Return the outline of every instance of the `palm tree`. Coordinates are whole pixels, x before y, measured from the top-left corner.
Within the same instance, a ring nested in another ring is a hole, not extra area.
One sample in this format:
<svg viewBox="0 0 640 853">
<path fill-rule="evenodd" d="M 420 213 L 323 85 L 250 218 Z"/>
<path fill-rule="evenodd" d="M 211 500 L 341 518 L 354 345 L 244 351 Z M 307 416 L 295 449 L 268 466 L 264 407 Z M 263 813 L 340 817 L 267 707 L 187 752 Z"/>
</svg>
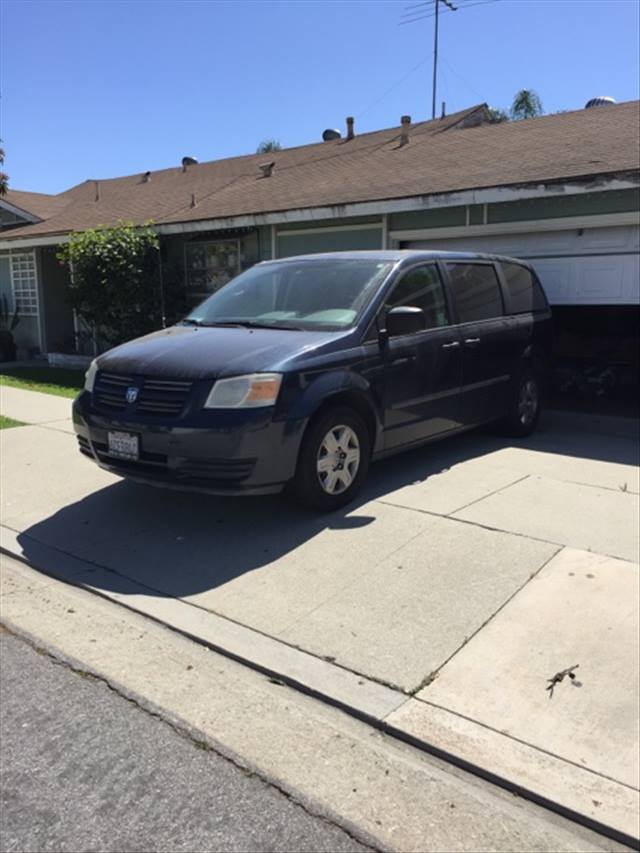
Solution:
<svg viewBox="0 0 640 853">
<path fill-rule="evenodd" d="M 511 109 L 511 117 L 515 120 L 520 120 L 538 116 L 543 114 L 544 110 L 539 96 L 534 90 L 523 89 L 516 93 Z"/>
<path fill-rule="evenodd" d="M 6 195 L 8 188 L 8 175 L 2 171 L 0 171 L 0 196 Z M 5 154 L 4 149 L 0 147 L 0 166 L 3 165 L 4 161 Z"/>
<path fill-rule="evenodd" d="M 266 139 L 261 142 L 256 151 L 257 154 L 261 154 L 273 152 L 282 150 L 282 146 L 278 140 L 272 138 Z"/>
</svg>

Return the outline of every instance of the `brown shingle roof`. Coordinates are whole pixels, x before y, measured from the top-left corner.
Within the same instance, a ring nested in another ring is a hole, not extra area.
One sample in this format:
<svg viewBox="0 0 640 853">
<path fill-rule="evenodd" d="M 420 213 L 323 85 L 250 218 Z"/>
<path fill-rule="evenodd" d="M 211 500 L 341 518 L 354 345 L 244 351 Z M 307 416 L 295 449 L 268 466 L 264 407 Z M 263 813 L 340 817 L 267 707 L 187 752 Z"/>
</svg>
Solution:
<svg viewBox="0 0 640 853">
<path fill-rule="evenodd" d="M 40 219 L 46 219 L 52 216 L 61 210 L 65 205 L 60 196 L 47 194 L 9 189 L 6 193 L 0 200 L 4 200 L 13 206 Z"/>
<path fill-rule="evenodd" d="M 152 172 L 147 182 L 140 174 L 99 181 L 87 181 L 56 197 L 63 206 L 46 221 L 12 230 L 4 239 L 63 233 L 118 221 L 175 223 L 358 202 L 435 194 L 497 186 L 543 182 L 638 170 L 640 102 L 636 101 L 609 107 L 575 111 L 516 122 L 464 126 L 483 106 L 471 108 L 443 119 L 413 125 L 408 145 L 400 148 L 398 127 L 357 136 L 352 140 L 338 140 L 293 148 L 268 154 L 243 156 L 199 164 L 183 170 L 179 167 Z M 272 177 L 261 178 L 259 163 L 275 160 Z"/>
</svg>

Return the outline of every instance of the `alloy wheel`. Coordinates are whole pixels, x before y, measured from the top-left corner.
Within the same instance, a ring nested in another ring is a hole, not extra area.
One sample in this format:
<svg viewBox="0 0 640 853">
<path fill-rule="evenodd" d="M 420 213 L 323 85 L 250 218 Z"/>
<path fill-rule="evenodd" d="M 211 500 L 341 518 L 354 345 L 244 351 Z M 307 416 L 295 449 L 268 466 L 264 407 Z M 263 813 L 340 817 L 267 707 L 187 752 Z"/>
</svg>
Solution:
<svg viewBox="0 0 640 853">
<path fill-rule="evenodd" d="M 356 432 L 350 427 L 345 425 L 332 426 L 325 436 L 320 445 L 317 456 L 317 475 L 323 491 L 332 495 L 340 494 L 348 489 L 353 482 L 359 469 L 361 456 L 360 445 Z"/>
</svg>

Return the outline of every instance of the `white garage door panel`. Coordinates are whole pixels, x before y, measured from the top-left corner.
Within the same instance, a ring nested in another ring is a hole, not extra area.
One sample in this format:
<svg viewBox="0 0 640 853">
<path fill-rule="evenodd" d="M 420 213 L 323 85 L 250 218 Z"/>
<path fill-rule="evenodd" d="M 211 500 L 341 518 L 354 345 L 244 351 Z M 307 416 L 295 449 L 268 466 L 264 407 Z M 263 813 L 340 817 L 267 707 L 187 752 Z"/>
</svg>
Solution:
<svg viewBox="0 0 640 853">
<path fill-rule="evenodd" d="M 632 226 L 618 227 L 502 235 L 418 241 L 402 244 L 406 248 L 418 248 L 446 250 L 492 252 L 530 260 L 541 279 L 551 304 L 640 304 L 640 229 Z"/>
<path fill-rule="evenodd" d="M 535 261 L 535 268 L 542 283 L 548 299 L 551 304 L 576 304 L 576 292 L 574 272 L 574 266 L 564 260 Z"/>
</svg>

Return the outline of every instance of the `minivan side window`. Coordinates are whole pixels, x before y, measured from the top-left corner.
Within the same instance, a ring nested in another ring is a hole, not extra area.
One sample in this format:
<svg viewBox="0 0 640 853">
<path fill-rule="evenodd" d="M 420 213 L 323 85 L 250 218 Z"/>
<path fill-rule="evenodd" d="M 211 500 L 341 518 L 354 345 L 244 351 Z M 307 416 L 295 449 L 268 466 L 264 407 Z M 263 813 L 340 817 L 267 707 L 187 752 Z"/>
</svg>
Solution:
<svg viewBox="0 0 640 853">
<path fill-rule="evenodd" d="M 510 313 L 514 314 L 546 310 L 546 300 L 539 284 L 529 269 L 518 264 L 501 262 L 510 299 Z"/>
<path fill-rule="evenodd" d="M 448 325 L 449 321 L 444 292 L 438 269 L 434 264 L 430 264 L 417 267 L 405 273 L 384 302 L 386 310 L 396 307 L 403 306 L 418 307 L 424 311 L 427 329 Z"/>
<path fill-rule="evenodd" d="M 503 315 L 503 307 L 501 291 L 495 268 L 492 264 L 478 264 L 452 263 L 447 265 L 451 282 L 451 287 L 457 307 L 459 322 L 462 323 L 495 318 Z"/>
</svg>

